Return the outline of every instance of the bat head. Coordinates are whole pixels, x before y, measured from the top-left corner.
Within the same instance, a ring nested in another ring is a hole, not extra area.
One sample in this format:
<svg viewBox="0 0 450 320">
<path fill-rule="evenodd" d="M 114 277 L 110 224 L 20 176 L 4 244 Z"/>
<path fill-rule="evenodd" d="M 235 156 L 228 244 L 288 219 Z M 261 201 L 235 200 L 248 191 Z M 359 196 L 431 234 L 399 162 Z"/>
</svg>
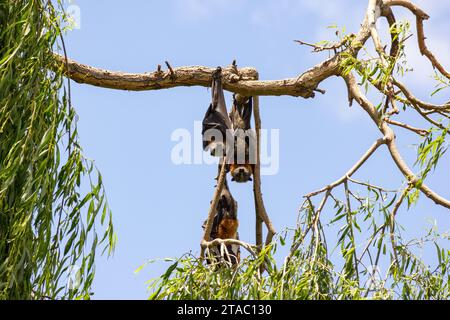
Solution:
<svg viewBox="0 0 450 320">
<path fill-rule="evenodd" d="M 232 165 L 230 166 L 230 170 L 232 178 L 231 180 L 240 183 L 244 183 L 248 181 L 252 181 L 251 175 L 252 177 L 253 171 L 251 165 L 247 164 L 243 164 L 245 165 Z"/>
</svg>

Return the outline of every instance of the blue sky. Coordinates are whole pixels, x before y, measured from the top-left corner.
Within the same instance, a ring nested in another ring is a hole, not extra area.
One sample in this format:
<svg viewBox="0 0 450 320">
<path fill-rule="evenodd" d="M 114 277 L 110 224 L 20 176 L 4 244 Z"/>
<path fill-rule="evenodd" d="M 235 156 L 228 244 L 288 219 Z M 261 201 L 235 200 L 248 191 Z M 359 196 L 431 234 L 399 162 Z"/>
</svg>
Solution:
<svg viewBox="0 0 450 320">
<path fill-rule="evenodd" d="M 72 83 L 72 99 L 79 116 L 79 133 L 85 153 L 102 172 L 119 242 L 113 258 L 98 258 L 94 290 L 96 299 L 143 299 L 147 297 L 145 281 L 160 275 L 167 266 L 163 262 L 150 265 L 136 275 L 133 271 L 149 259 L 179 256 L 190 251 L 197 253 L 202 232 L 201 225 L 206 216 L 214 187 L 216 166 L 200 165 L 174 165 L 171 160 L 171 150 L 176 143 L 170 140 L 173 130 L 184 128 L 192 132 L 195 121 L 201 121 L 210 99 L 210 92 L 204 87 L 179 88 L 159 91 L 131 92 L 106 89 Z M 127 1 L 78 0 L 70 2 L 79 7 L 81 15 L 80 28 L 67 33 L 66 43 L 69 56 L 82 63 L 106 69 L 130 72 L 150 72 L 167 59 L 172 66 L 203 65 L 211 67 L 229 65 L 235 58 L 239 66 L 257 67 L 261 79 L 278 79 L 294 77 L 326 58 L 327 54 L 315 54 L 291 41 L 297 39 L 312 42 L 334 39 L 333 31 L 325 27 L 335 24 L 356 33 L 364 15 L 366 0 L 281 1 L 221 0 Z M 277 230 L 294 226 L 303 195 L 341 177 L 381 134 L 356 103 L 349 109 L 346 90 L 343 80 L 333 77 L 319 85 L 327 93 L 308 100 L 290 97 L 261 97 L 261 113 L 264 129 L 280 129 L 280 165 L 278 174 L 263 177 L 262 186 L 268 212 Z M 425 23 L 430 46 L 446 65 L 450 66 L 448 35 L 450 3 L 436 1 L 416 1 L 431 14 L 431 20 Z M 398 217 L 412 236 L 421 233 L 427 225 L 427 219 L 436 219 L 442 232 L 449 228 L 449 213 L 422 196 L 417 206 L 409 211 L 401 210 Z M 430 99 L 432 70 L 427 60 L 421 57 L 414 38 L 408 40 L 410 48 L 407 53 L 415 72 L 404 79 L 418 97 L 435 102 L 448 101 L 448 91 Z M 403 179 L 383 146 L 354 177 L 395 189 L 402 185 Z M 231 190 L 239 204 L 240 236 L 245 241 L 254 242 L 254 216 L 252 186 L 248 184 L 231 184 Z M 436 173 L 428 179 L 428 184 L 446 198 L 450 198 L 449 177 L 450 158 L 446 155 Z M 414 145 L 420 141 L 415 135 L 396 128 L 399 147 L 409 164 L 413 165 L 416 153 Z M 400 118 L 419 127 L 424 123 L 411 112 L 407 112 Z M 398 9 L 397 19 L 411 17 L 406 11 Z M 377 95 L 370 95 L 377 102 Z"/>
</svg>

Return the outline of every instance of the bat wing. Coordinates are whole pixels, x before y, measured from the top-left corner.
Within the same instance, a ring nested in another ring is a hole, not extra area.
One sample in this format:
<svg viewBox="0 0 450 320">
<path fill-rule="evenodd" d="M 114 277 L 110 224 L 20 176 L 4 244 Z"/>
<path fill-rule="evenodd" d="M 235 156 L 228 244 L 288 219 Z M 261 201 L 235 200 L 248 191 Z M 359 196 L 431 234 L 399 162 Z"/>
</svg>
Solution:
<svg viewBox="0 0 450 320">
<path fill-rule="evenodd" d="M 218 144 L 220 143 L 222 148 L 225 152 L 226 131 L 231 128 L 231 121 L 228 115 L 224 95 L 222 84 L 222 72 L 219 66 L 214 72 L 212 76 L 212 101 L 205 114 L 202 124 L 203 146 L 204 150 L 210 150 L 212 155 L 222 156 L 223 155 L 215 152 Z M 221 141 L 216 141 L 215 136 L 218 132 L 221 134 Z M 204 135 L 207 131 L 213 129 L 218 131 L 210 131 L 211 135 Z"/>
<path fill-rule="evenodd" d="M 252 180 L 251 177 L 253 173 L 253 166 L 256 162 L 256 141 L 254 133 L 251 128 L 251 121 L 253 105 L 253 101 L 252 97 L 238 97 L 234 94 L 233 99 L 233 105 L 230 113 L 230 117 L 232 120 L 234 132 L 234 144 L 235 149 L 233 162 L 230 166 L 230 170 L 232 177 L 232 181 L 243 183 Z"/>
<path fill-rule="evenodd" d="M 247 130 L 251 128 L 252 104 L 252 97 L 241 97 L 237 99 L 236 95 L 233 95 L 233 103 L 232 108 L 230 114 L 233 129 L 238 129 Z"/>
<path fill-rule="evenodd" d="M 218 202 L 211 232 L 210 236 L 212 240 L 217 238 L 224 239 L 236 239 L 237 235 L 238 222 L 237 215 L 237 203 L 231 194 L 226 181 Z M 230 262 L 234 265 L 238 261 L 237 255 L 239 251 L 235 247 L 234 245 L 227 245 L 227 250 L 230 255 L 229 259 L 231 260 Z M 220 253 L 219 255 L 220 250 L 214 250 L 215 254 L 219 259 Z"/>
<path fill-rule="evenodd" d="M 216 209 L 216 213 L 214 218 L 213 225 L 211 233 L 211 239 L 219 238 L 224 239 L 230 238 L 234 238 L 235 233 L 237 228 L 237 203 L 231 194 L 230 190 L 229 190 L 227 181 L 225 179 L 224 185 Z"/>
<path fill-rule="evenodd" d="M 253 99 L 251 96 L 244 105 L 244 107 L 242 111 L 242 116 L 244 124 L 244 129 L 247 130 L 251 129 L 251 120 L 253 105 Z"/>
</svg>

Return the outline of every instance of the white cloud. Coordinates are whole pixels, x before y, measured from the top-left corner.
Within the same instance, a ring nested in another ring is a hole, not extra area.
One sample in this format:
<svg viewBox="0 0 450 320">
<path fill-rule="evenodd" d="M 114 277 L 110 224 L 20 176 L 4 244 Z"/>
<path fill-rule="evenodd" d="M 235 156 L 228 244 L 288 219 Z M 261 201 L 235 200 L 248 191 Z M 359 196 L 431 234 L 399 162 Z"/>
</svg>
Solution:
<svg viewBox="0 0 450 320">
<path fill-rule="evenodd" d="M 301 4 L 302 8 L 310 13 L 322 18 L 327 18 L 338 17 L 346 13 L 348 14 L 354 6 L 349 4 L 344 1 L 317 0 L 313 1 L 302 1 Z"/>
<path fill-rule="evenodd" d="M 446 14 L 449 13 L 444 11 L 450 9 L 450 2 L 445 0 L 444 1 L 440 0 L 416 0 L 413 2 L 430 15 L 429 16 Z"/>
<path fill-rule="evenodd" d="M 246 0 L 237 0 L 233 1 L 227 0 L 177 0 L 176 4 L 176 8 L 178 16 L 184 20 L 191 21 L 197 21 L 201 20 L 214 18 L 218 13 L 222 14 L 238 8 Z"/>
<path fill-rule="evenodd" d="M 269 20 L 274 21 L 291 17 L 314 16 L 329 22 L 330 18 L 334 20 L 347 15 L 351 15 L 355 10 L 355 9 L 360 7 L 360 4 L 356 5 L 353 1 L 317 0 L 280 0 L 276 1 L 260 1 L 252 13 L 253 21 L 256 23 L 262 23 Z"/>
</svg>

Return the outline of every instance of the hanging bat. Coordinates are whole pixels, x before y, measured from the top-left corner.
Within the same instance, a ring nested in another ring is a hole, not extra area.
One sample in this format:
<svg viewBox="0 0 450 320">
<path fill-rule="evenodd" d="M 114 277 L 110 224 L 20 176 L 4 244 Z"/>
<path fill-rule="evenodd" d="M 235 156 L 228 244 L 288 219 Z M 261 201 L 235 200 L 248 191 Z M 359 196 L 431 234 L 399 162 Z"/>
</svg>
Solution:
<svg viewBox="0 0 450 320">
<path fill-rule="evenodd" d="M 237 230 L 239 223 L 237 216 L 237 203 L 232 196 L 228 187 L 226 179 L 216 208 L 216 213 L 213 222 L 210 238 L 212 240 L 219 238 L 222 239 L 239 239 Z M 228 256 L 225 254 L 223 258 L 225 259 L 233 265 L 236 265 L 240 260 L 240 247 L 237 245 L 227 245 Z M 217 258 L 223 257 L 219 247 L 212 249 L 213 255 Z M 208 264 L 212 262 L 208 260 Z"/>
<path fill-rule="evenodd" d="M 222 85 L 222 69 L 218 66 L 212 75 L 212 102 L 207 110 L 202 123 L 203 147 L 205 151 L 209 151 L 212 156 L 222 157 L 229 153 L 233 154 L 227 161 L 227 172 L 231 172 L 232 177 L 232 181 L 241 182 L 252 181 L 251 177 L 253 173 L 253 166 L 255 163 L 256 140 L 250 124 L 252 113 L 252 97 L 245 97 L 233 95 L 233 105 L 230 113 L 228 115 Z M 230 140 L 230 134 L 232 142 L 229 146 L 226 142 Z"/>
<path fill-rule="evenodd" d="M 232 177 L 232 181 L 241 182 L 252 181 L 251 177 L 253 173 L 254 165 L 256 162 L 256 142 L 254 130 L 251 130 L 252 102 L 252 97 L 245 97 L 233 95 L 233 105 L 230 114 L 231 121 L 233 126 L 234 140 L 234 156 L 229 168 Z"/>
<path fill-rule="evenodd" d="M 223 157 L 226 152 L 226 144 L 227 130 L 232 128 L 231 120 L 228 115 L 224 95 L 222 84 L 222 71 L 221 67 L 219 67 L 212 73 L 212 101 L 209 106 L 204 117 L 202 124 L 203 148 L 205 151 L 209 151 L 212 156 Z"/>
</svg>

